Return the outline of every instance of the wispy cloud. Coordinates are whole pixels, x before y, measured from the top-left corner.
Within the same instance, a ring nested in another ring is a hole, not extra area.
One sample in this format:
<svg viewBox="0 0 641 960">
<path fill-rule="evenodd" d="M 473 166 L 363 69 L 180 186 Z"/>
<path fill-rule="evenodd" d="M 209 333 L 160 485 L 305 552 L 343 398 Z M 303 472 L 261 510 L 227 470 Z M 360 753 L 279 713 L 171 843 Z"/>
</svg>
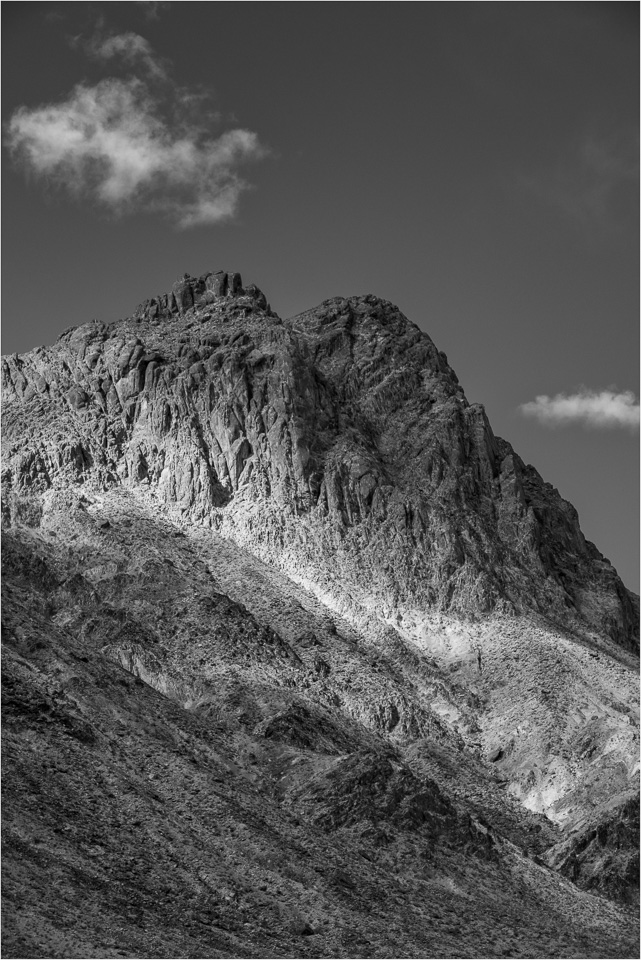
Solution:
<svg viewBox="0 0 641 960">
<path fill-rule="evenodd" d="M 171 6 L 171 2 L 163 2 L 163 0 L 135 0 L 136 5 L 145 8 L 145 12 L 148 19 L 152 20 L 158 18 L 162 10 L 167 9 Z"/>
<path fill-rule="evenodd" d="M 631 391 L 617 393 L 612 390 L 593 391 L 585 388 L 574 394 L 558 394 L 552 398 L 546 395 L 537 396 L 535 400 L 521 405 L 519 409 L 524 416 L 534 417 L 545 425 L 558 426 L 580 423 L 588 427 L 601 428 L 625 428 L 638 431 L 640 420 L 640 411 L 639 402 Z"/>
<path fill-rule="evenodd" d="M 49 10 L 43 14 L 43 18 L 45 22 L 50 23 L 56 23 L 65 20 L 66 16 L 67 16 L 65 12 L 58 10 L 54 8 Z"/>
<path fill-rule="evenodd" d="M 78 198 L 89 199 L 118 216 L 138 210 L 156 211 L 167 215 L 181 228 L 218 222 L 235 216 L 240 196 L 250 186 L 240 174 L 245 165 L 268 155 L 255 132 L 240 128 L 219 132 L 221 118 L 210 109 L 206 92 L 178 87 L 144 38 L 134 33 L 106 36 L 98 31 L 90 41 L 79 42 L 90 55 L 102 60 L 119 59 L 140 74 L 124 79 L 110 77 L 92 85 L 81 83 L 75 86 L 65 100 L 32 108 L 20 107 L 5 125 L 6 142 L 11 156 L 28 171 Z"/>
<path fill-rule="evenodd" d="M 589 135 L 557 161 L 555 165 L 521 178 L 522 185 L 530 192 L 580 224 L 592 224 L 604 221 L 615 212 L 618 199 L 622 192 L 627 196 L 628 188 L 637 186 L 639 174 L 638 134 L 620 132 L 619 136 L 606 138 Z"/>
<path fill-rule="evenodd" d="M 107 34 L 99 27 L 91 38 L 87 39 L 80 37 L 74 38 L 72 42 L 74 46 L 80 46 L 89 57 L 105 62 L 114 59 L 118 59 L 129 67 L 143 68 L 152 77 L 164 79 L 167 75 L 166 65 L 155 54 L 149 42 L 139 34 L 132 32 L 128 32 L 120 34 Z"/>
</svg>

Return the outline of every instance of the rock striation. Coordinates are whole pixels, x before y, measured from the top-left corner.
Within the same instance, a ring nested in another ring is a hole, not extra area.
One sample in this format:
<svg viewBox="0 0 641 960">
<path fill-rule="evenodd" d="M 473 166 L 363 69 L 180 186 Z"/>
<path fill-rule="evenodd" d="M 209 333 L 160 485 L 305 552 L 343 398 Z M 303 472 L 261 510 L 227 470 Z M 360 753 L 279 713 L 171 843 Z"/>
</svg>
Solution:
<svg viewBox="0 0 641 960">
<path fill-rule="evenodd" d="M 338 607 L 370 610 L 416 639 L 425 640 L 434 611 L 470 615 L 534 611 L 568 626 L 582 625 L 605 633 L 628 650 L 638 649 L 638 618 L 634 599 L 597 548 L 583 537 L 575 509 L 504 441 L 494 435 L 481 404 L 469 404 L 444 354 L 391 304 L 372 296 L 334 299 L 285 323 L 268 311 L 264 296 L 253 285 L 244 290 L 239 274 L 217 273 L 178 281 L 168 296 L 144 303 L 130 319 L 108 326 L 94 322 L 65 332 L 54 347 L 2 360 L 7 435 L 18 429 L 21 441 L 5 465 L 6 511 L 30 509 L 19 502 L 45 491 L 58 476 L 93 478 L 100 484 L 145 484 L 166 505 L 176 506 L 186 518 L 220 531 L 325 592 Z M 22 423 L 26 415 L 31 425 L 25 443 Z M 68 436 L 61 444 L 51 426 Z"/>
<path fill-rule="evenodd" d="M 268 956 L 628 956 L 638 949 L 633 906 L 638 898 L 638 603 L 597 548 L 583 537 L 575 509 L 492 430 L 481 404 L 469 404 L 447 357 L 391 303 L 373 296 L 335 298 L 286 321 L 272 312 L 263 293 L 233 272 L 178 279 L 168 294 L 146 301 L 124 320 L 71 327 L 51 346 L 3 359 L 3 691 L 5 770 L 5 955 Z"/>
</svg>

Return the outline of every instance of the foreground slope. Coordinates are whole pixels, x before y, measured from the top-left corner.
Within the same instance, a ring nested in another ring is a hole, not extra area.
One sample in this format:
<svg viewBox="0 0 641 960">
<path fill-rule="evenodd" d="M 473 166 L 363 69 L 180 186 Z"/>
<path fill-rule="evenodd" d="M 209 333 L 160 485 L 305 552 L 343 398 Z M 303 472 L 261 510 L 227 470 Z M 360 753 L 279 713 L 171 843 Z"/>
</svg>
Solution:
<svg viewBox="0 0 641 960">
<path fill-rule="evenodd" d="M 329 620 L 316 601 L 228 542 L 185 535 L 121 492 L 68 502 L 68 514 L 48 510 L 38 531 L 5 533 L 3 556 L 4 956 L 90 956 L 635 956 L 636 915 L 583 891 L 544 865 L 542 855 L 562 835 L 553 825 L 509 800 L 491 765 L 465 751 L 460 740 L 433 718 L 430 733 L 389 739 L 382 735 L 393 711 L 383 697 L 413 699 L 392 657 L 363 643 L 344 620 Z M 96 559 L 119 566 L 118 575 L 97 567 Z"/>
<path fill-rule="evenodd" d="M 638 738 L 635 599 L 579 528 L 575 510 L 493 434 L 481 407 L 468 404 L 444 355 L 390 304 L 372 297 L 337 299 L 285 323 L 272 314 L 257 288 L 243 289 L 238 274 L 181 280 L 169 296 L 146 303 L 128 320 L 71 329 L 54 346 L 3 361 L 4 419 L 3 499 L 5 576 L 6 823 L 7 955 L 137 955 L 363 955 L 627 956 L 634 949 L 635 919 L 602 897 L 633 903 L 639 875 L 634 823 Z M 59 872 L 56 884 L 43 883 L 54 862 Z"/>
</svg>

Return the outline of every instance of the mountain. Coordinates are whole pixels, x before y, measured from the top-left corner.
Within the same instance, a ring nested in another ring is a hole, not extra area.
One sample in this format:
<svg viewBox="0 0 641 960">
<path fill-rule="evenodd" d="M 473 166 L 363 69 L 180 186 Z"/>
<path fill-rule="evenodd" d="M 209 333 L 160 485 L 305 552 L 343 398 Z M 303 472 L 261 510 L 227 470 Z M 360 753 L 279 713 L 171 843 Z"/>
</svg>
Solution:
<svg viewBox="0 0 641 960">
<path fill-rule="evenodd" d="M 55 345 L 3 359 L 4 890 L 6 956 L 634 956 L 638 950 L 638 601 L 579 527 L 576 511 L 493 431 L 480 404 L 469 404 L 445 355 L 392 304 L 373 296 L 332 299 L 287 321 L 277 317 L 256 285 L 243 286 L 239 273 L 185 277 L 114 325 L 91 322 L 64 332 Z"/>
</svg>

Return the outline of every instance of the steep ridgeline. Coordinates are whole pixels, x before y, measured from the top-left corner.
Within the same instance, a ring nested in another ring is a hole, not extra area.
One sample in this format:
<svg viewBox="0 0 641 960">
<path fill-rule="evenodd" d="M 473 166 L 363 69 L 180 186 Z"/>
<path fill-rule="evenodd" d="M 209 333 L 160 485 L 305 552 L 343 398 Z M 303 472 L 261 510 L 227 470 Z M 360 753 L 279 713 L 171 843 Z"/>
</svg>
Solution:
<svg viewBox="0 0 641 960">
<path fill-rule="evenodd" d="M 469 404 L 444 354 L 391 304 L 372 296 L 333 299 L 285 322 L 272 312 L 262 292 L 233 273 L 179 279 L 170 293 L 145 302 L 127 320 L 69 328 L 53 346 L 3 359 L 3 931 L 5 956 L 432 956 L 627 957 L 638 953 L 638 602 L 579 528 L 576 511 L 492 430 L 481 406 Z"/>
<path fill-rule="evenodd" d="M 161 503 L 178 507 L 186 519 L 213 527 L 321 592 L 337 609 L 376 616 L 428 645 L 434 613 L 478 614 L 538 612 L 560 624 L 602 632 L 630 651 L 639 646 L 634 602 L 609 562 L 582 535 L 575 509 L 495 435 L 480 404 L 469 404 L 444 354 L 391 304 L 372 296 L 333 299 L 286 322 L 273 315 L 257 287 L 243 288 L 239 274 L 214 274 L 178 281 L 171 294 L 144 303 L 131 318 L 109 325 L 91 323 L 66 331 L 55 345 L 3 360 L 5 435 L 15 440 L 4 463 L 5 507 L 9 517 L 37 520 L 40 495 L 60 477 L 147 486 Z"/>
</svg>

